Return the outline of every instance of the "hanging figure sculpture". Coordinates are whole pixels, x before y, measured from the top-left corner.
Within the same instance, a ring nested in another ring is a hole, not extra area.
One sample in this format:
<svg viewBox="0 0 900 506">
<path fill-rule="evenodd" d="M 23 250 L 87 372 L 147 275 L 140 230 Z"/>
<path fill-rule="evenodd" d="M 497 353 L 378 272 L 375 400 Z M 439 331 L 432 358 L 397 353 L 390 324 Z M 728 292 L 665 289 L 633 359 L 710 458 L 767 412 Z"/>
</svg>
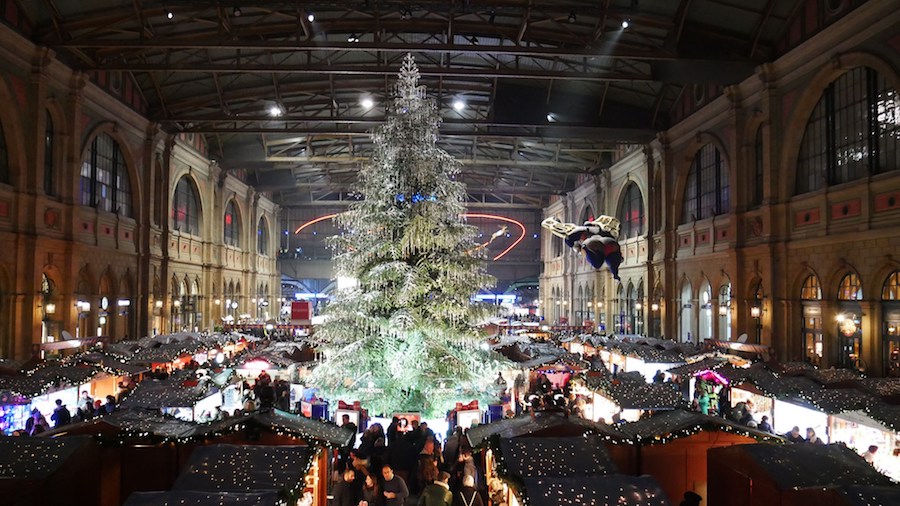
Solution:
<svg viewBox="0 0 900 506">
<path fill-rule="evenodd" d="M 572 223 L 563 223 L 552 217 L 542 221 L 541 226 L 547 229 L 554 235 L 563 239 L 566 245 L 572 248 L 577 252 L 584 252 L 586 258 L 592 267 L 599 269 L 605 262 L 613 276 L 616 280 L 620 280 L 618 270 L 623 259 L 618 241 L 620 223 L 618 219 L 606 215 L 602 215 L 592 221 L 585 221 L 583 225 L 579 226 Z"/>
</svg>

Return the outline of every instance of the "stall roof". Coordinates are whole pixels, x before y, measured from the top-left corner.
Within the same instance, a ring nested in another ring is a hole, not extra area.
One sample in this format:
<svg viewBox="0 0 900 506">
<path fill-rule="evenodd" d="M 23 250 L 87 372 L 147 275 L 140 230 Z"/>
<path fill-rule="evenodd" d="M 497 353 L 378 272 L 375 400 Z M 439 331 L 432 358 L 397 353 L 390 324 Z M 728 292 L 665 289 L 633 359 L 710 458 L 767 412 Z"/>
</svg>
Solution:
<svg viewBox="0 0 900 506">
<path fill-rule="evenodd" d="M 602 505 L 633 506 L 670 506 L 666 495 L 654 478 L 647 476 L 608 475 L 600 478 L 592 477 L 579 477 L 529 478 L 524 480 L 529 506 L 585 506 Z"/>
<path fill-rule="evenodd" d="M 728 361 L 722 358 L 714 357 L 707 357 L 707 358 L 670 369 L 666 373 L 679 376 L 690 376 L 698 372 L 706 370 L 714 370 L 729 363 Z"/>
<path fill-rule="evenodd" d="M 596 476 L 615 472 L 616 468 L 609 456 L 601 439 L 595 435 L 586 434 L 582 436 L 568 437 L 550 437 L 544 438 L 536 437 L 504 438 L 500 440 L 500 456 L 509 474 L 522 478 L 554 477 Z"/>
<path fill-rule="evenodd" d="M 857 373 L 849 369 L 837 369 L 833 368 L 825 369 L 814 368 L 804 371 L 805 376 L 823 385 L 829 385 L 837 383 L 854 381 L 860 379 L 860 375 Z"/>
<path fill-rule="evenodd" d="M 163 381 L 148 380 L 142 383 L 122 401 L 121 406 L 126 408 L 130 407 L 143 408 L 193 407 L 198 401 L 208 395 L 207 389 L 199 386 L 184 387 L 178 379 L 171 378 Z"/>
<path fill-rule="evenodd" d="M 98 352 L 93 352 L 76 357 L 79 361 L 92 364 L 96 364 L 104 368 L 128 375 L 134 375 L 144 373 L 150 369 L 146 366 L 126 363 L 122 359 Z"/>
<path fill-rule="evenodd" d="M 28 375 L 0 376 L 0 391 L 8 391 L 26 397 L 32 397 L 43 394 L 53 388 L 64 386 L 77 386 L 88 381 L 102 371 L 97 367 L 85 365 L 81 366 L 65 366 L 53 364 L 40 367 Z"/>
<path fill-rule="evenodd" d="M 49 477 L 74 454 L 92 439 L 88 436 L 73 436 L 64 438 L 6 437 L 0 437 L 0 479 L 40 479 Z"/>
<path fill-rule="evenodd" d="M 862 506 L 900 504 L 900 487 L 896 486 L 870 486 L 851 485 L 842 487 L 841 488 L 842 495 L 848 506 Z"/>
<path fill-rule="evenodd" d="M 759 440 L 763 439 L 782 440 L 778 436 L 753 429 L 723 418 L 705 415 L 701 413 L 680 409 L 660 412 L 648 418 L 620 426 L 620 430 L 629 436 L 636 442 L 655 443 L 692 435 L 700 430 L 744 433 Z"/>
<path fill-rule="evenodd" d="M 123 506 L 275 506 L 283 504 L 276 491 L 267 491 L 246 493 L 199 491 L 180 491 L 148 492 L 133 492 Z"/>
<path fill-rule="evenodd" d="M 896 378 L 858 378 L 856 382 L 862 390 L 866 391 L 883 398 L 900 397 L 900 381 Z"/>
<path fill-rule="evenodd" d="M 211 491 L 216 492 L 241 492 L 275 490 L 293 491 L 302 483 L 316 451 L 308 446 L 219 445 L 218 445 L 196 447 L 174 485 L 173 490 Z"/>
<path fill-rule="evenodd" d="M 332 446 L 346 446 L 355 435 L 352 429 L 341 427 L 333 423 L 304 417 L 276 409 L 268 412 L 255 414 L 254 419 L 263 424 L 276 428 L 280 428 L 316 442 L 320 442 Z"/>
<path fill-rule="evenodd" d="M 867 414 L 872 418 L 878 421 L 888 428 L 896 432 L 900 432 L 900 406 L 881 402 L 879 402 L 864 408 Z"/>
<path fill-rule="evenodd" d="M 822 411 L 827 414 L 835 414 L 847 411 L 862 409 L 880 402 L 878 398 L 867 393 L 854 389 L 819 389 L 802 392 L 799 402 L 808 402 Z"/>
<path fill-rule="evenodd" d="M 611 426 L 594 422 L 578 417 L 568 417 L 564 413 L 552 411 L 538 411 L 532 416 L 527 414 L 482 425 L 478 425 L 471 428 L 466 433 L 471 445 L 475 447 L 480 445 L 493 436 L 497 435 L 504 438 L 519 437 L 544 432 L 570 436 L 592 433 L 614 440 L 624 440 L 628 437 Z"/>
<path fill-rule="evenodd" d="M 777 484 L 783 490 L 794 488 L 819 487 L 850 485 L 864 485 L 887 486 L 892 484 L 891 480 L 877 471 L 852 450 L 843 445 L 835 444 L 826 445 L 806 444 L 795 444 L 775 445 L 763 443 L 710 449 L 709 452 L 743 452 L 763 469 Z"/>
<path fill-rule="evenodd" d="M 687 403 L 675 383 L 652 383 L 628 381 L 612 382 L 606 392 L 622 409 L 663 410 L 672 410 Z"/>
<path fill-rule="evenodd" d="M 164 415 L 157 409 L 136 409 L 120 409 L 109 415 L 102 417 L 104 421 L 125 431 L 138 434 L 149 434 L 170 439 L 188 438 L 194 434 L 197 424 L 177 419 L 173 417 Z"/>
</svg>

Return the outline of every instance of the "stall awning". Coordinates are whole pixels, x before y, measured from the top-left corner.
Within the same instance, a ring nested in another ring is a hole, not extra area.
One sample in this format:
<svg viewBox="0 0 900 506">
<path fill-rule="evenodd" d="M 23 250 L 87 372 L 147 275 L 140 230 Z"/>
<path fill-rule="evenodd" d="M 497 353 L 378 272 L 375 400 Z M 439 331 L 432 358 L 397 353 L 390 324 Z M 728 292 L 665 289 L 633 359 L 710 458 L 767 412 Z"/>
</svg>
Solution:
<svg viewBox="0 0 900 506">
<path fill-rule="evenodd" d="M 742 433 L 759 440 L 781 440 L 780 437 L 744 426 L 723 418 L 704 415 L 701 413 L 679 409 L 657 413 L 652 417 L 622 425 L 620 429 L 638 443 L 651 444 L 666 442 L 672 439 L 689 436 L 701 430 Z"/>
<path fill-rule="evenodd" d="M 649 476 L 610 475 L 601 478 L 591 477 L 545 478 L 531 478 L 524 480 L 529 506 L 584 506 L 614 504 L 618 506 L 670 506 L 665 493 L 655 479 Z"/>
<path fill-rule="evenodd" d="M 164 492 L 135 492 L 130 495 L 124 506 L 275 506 L 284 504 L 276 491 L 271 491 L 244 493 L 199 491 L 166 491 Z"/>
<path fill-rule="evenodd" d="M 305 475 L 315 454 L 315 449 L 305 446 L 220 445 L 208 445 L 195 448 L 183 471 L 174 484 L 173 490 L 209 491 L 216 492 L 293 491 L 303 483 Z"/>
<path fill-rule="evenodd" d="M 511 418 L 472 427 L 466 433 L 471 445 L 475 447 L 484 444 L 487 440 L 495 435 L 504 438 L 518 437 L 540 433 L 550 436 L 571 436 L 587 434 L 596 434 L 617 441 L 624 441 L 626 436 L 611 426 L 595 422 L 578 417 L 568 417 L 561 413 L 548 411 L 536 412 L 533 416 L 526 414 Z"/>
<path fill-rule="evenodd" d="M 91 436 L 72 436 L 63 438 L 23 437 L 0 437 L 0 479 L 42 479 L 50 476 L 82 447 L 90 442 Z"/>
<path fill-rule="evenodd" d="M 498 458 L 503 460 L 503 467 L 510 475 L 520 478 L 555 477 L 596 476 L 605 475 L 616 471 L 616 467 L 610 458 L 600 437 L 592 435 L 577 437 L 552 437 L 542 438 L 536 437 L 502 438 L 499 443 L 500 447 Z"/>
</svg>

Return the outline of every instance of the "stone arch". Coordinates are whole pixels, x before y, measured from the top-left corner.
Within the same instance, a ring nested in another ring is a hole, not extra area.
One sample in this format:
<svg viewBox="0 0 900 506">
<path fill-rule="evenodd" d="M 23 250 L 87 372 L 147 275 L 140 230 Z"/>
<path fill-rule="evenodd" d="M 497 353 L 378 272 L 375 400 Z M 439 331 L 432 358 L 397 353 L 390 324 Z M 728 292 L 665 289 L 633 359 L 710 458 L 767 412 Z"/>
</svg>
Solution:
<svg viewBox="0 0 900 506">
<path fill-rule="evenodd" d="M 79 272 L 76 279 L 75 294 L 80 295 L 90 295 L 95 293 L 93 277 L 91 271 L 90 265 L 85 264 Z"/>
<path fill-rule="evenodd" d="M 828 300 L 833 301 L 837 300 L 838 292 L 840 288 L 840 284 L 846 275 L 851 273 L 856 275 L 860 282 L 864 298 L 871 287 L 865 278 L 861 274 L 857 268 L 851 264 L 843 261 L 841 264 L 834 268 L 824 280 L 820 278 L 820 282 L 822 282 L 823 300 Z"/>
<path fill-rule="evenodd" d="M 0 101 L 4 106 L 0 108 L 0 123 L 2 127 L 8 154 L 9 176 L 9 184 L 18 189 L 23 189 L 27 172 L 27 163 L 24 137 L 22 116 L 18 106 L 19 102 L 6 79 L 0 76 Z"/>
<path fill-rule="evenodd" d="M 183 178 L 186 179 L 191 186 L 197 198 L 198 204 L 198 226 L 199 230 L 194 235 L 203 236 L 205 213 L 206 205 L 205 205 L 203 192 L 200 190 L 201 186 L 195 174 L 190 167 L 178 169 L 177 174 L 172 177 L 173 184 L 169 190 L 170 203 L 176 202 L 174 196 L 177 189 L 178 185 Z M 166 219 L 171 221 L 171 208 Z"/>
<path fill-rule="evenodd" d="M 829 85 L 850 70 L 860 67 L 871 67 L 888 81 L 894 89 L 900 92 L 900 74 L 885 60 L 878 56 L 865 52 L 850 52 L 836 55 L 832 59 L 830 65 L 825 65 L 809 81 L 792 107 L 792 112 L 785 123 L 784 136 L 779 166 L 785 170 L 780 170 L 780 183 L 776 186 L 781 192 L 777 200 L 792 198 L 796 190 L 796 169 L 798 156 L 809 119 L 823 94 Z"/>
<path fill-rule="evenodd" d="M 79 155 L 79 164 L 83 161 L 94 139 L 99 135 L 105 133 L 114 139 L 122 153 L 128 175 L 132 201 L 131 206 L 133 210 L 131 218 L 141 224 L 141 215 L 139 211 L 144 203 L 143 192 L 139 175 L 139 159 L 131 146 L 119 131 L 116 123 L 109 121 L 105 121 L 94 125 L 84 138 Z M 76 172 L 68 181 L 74 189 L 79 187 L 79 182 L 76 178 L 81 176 Z M 76 199 L 79 203 L 81 199 Z"/>
<path fill-rule="evenodd" d="M 724 143 L 719 136 L 708 132 L 700 132 L 682 149 L 683 157 L 676 157 L 675 170 L 676 175 L 674 191 L 674 202 L 671 220 L 672 225 L 676 228 L 680 225 L 684 204 L 684 195 L 687 182 L 694 160 L 701 148 L 708 144 L 712 144 L 721 154 L 723 162 L 727 165 L 729 181 L 735 181 L 734 165 Z M 731 190 L 730 201 L 734 193 Z M 732 201 L 731 208 L 735 207 Z"/>
</svg>

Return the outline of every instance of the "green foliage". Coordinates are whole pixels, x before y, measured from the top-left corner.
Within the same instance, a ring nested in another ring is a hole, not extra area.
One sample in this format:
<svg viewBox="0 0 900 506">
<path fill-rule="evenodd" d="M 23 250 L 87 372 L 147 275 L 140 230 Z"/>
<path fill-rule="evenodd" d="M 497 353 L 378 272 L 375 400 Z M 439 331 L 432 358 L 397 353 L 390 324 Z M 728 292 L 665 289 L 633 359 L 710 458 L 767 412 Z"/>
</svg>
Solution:
<svg viewBox="0 0 900 506">
<path fill-rule="evenodd" d="M 490 400 L 491 388 L 502 358 L 480 348 L 481 338 L 476 323 L 488 316 L 487 308 L 471 303 L 471 296 L 495 282 L 487 273 L 483 251 L 476 249 L 477 229 L 463 222 L 465 186 L 456 180 L 460 164 L 436 145 L 440 117 L 434 101 L 425 98 L 424 87 L 418 86 L 418 71 L 410 54 L 403 61 L 394 101 L 386 107 L 386 122 L 373 132 L 374 154 L 360 172 L 357 191 L 361 199 L 336 218 L 343 232 L 332 239 L 337 274 L 359 280 L 357 288 L 340 291 L 325 311 L 328 319 L 315 333 L 326 360 L 314 370 L 313 382 L 332 398 L 359 400 L 372 412 L 418 411 L 439 415 L 456 401 Z"/>
</svg>

